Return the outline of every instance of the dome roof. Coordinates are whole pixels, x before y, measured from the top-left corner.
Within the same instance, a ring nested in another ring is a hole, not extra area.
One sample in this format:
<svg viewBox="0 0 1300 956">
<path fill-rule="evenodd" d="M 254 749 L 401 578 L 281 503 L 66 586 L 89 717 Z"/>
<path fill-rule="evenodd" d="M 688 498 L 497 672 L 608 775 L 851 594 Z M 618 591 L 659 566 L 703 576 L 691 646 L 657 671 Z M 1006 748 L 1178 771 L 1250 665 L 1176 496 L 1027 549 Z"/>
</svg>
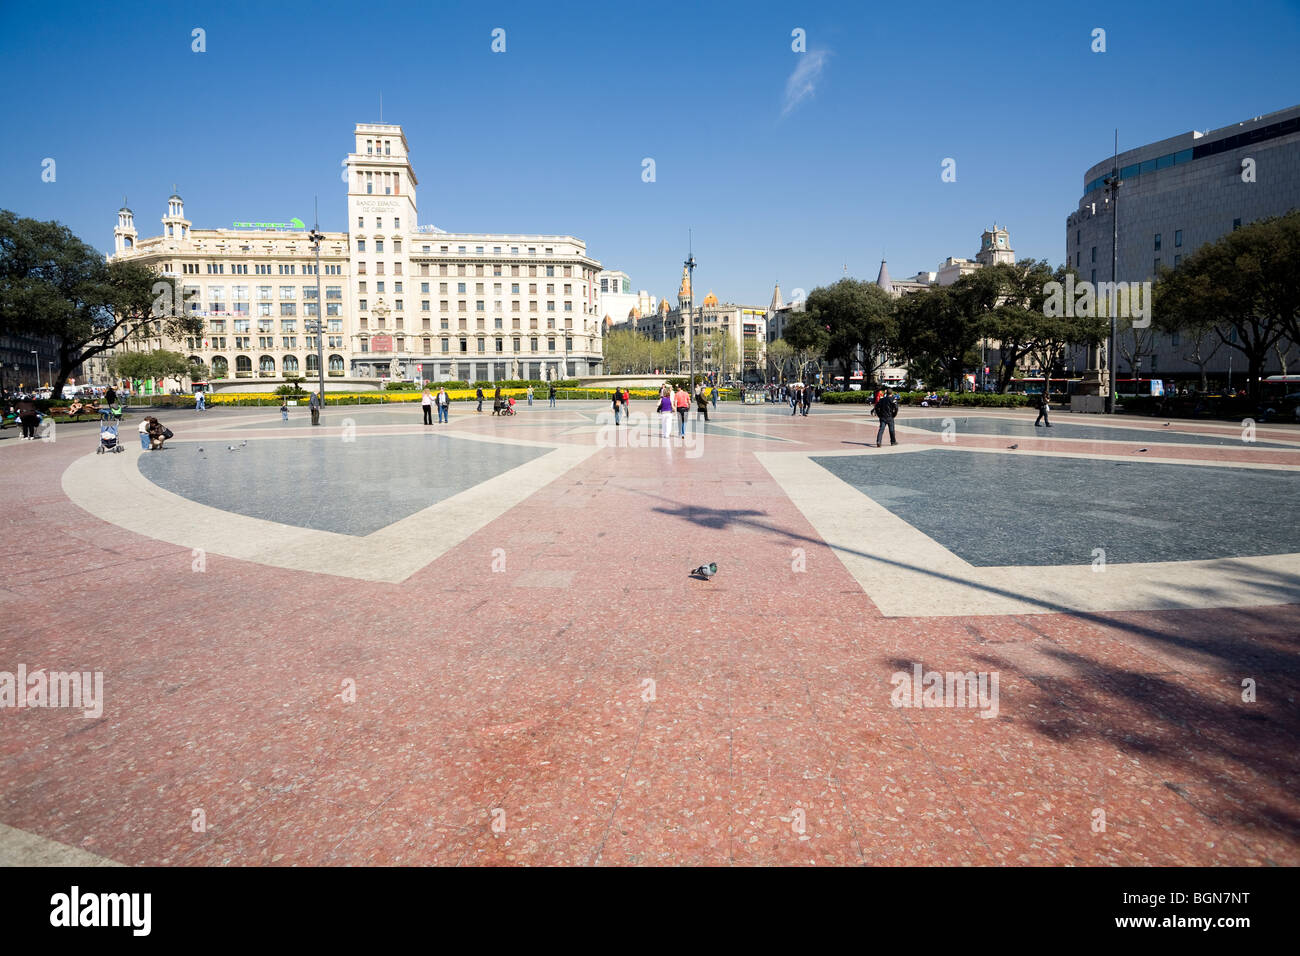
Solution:
<svg viewBox="0 0 1300 956">
<path fill-rule="evenodd" d="M 716 306 L 719 304 L 716 296 L 710 291 L 705 297 L 702 303 L 703 306 Z"/>
<path fill-rule="evenodd" d="M 665 297 L 660 300 L 659 312 L 665 314 L 671 311 L 668 301 Z"/>
<path fill-rule="evenodd" d="M 606 327 L 611 326 L 613 322 L 610 316 L 607 313 L 604 317 L 603 321 Z"/>
<path fill-rule="evenodd" d="M 628 316 L 631 320 L 631 318 L 641 318 L 642 314 L 638 307 L 634 306 L 629 312 Z"/>
</svg>

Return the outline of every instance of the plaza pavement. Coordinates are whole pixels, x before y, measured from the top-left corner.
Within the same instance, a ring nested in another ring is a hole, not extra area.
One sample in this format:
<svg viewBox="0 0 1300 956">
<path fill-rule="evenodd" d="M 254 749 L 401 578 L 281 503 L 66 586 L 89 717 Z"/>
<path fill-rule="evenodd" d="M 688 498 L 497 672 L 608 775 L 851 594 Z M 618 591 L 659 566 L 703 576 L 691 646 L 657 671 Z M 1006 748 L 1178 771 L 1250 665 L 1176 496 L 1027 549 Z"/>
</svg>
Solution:
<svg viewBox="0 0 1300 956">
<path fill-rule="evenodd" d="M 177 435 L 162 453 L 141 454 L 132 419 L 123 427 L 124 455 L 95 456 L 96 425 L 59 425 L 52 444 L 0 433 L 0 483 L 6 504 L 0 603 L 0 670 L 102 672 L 103 715 L 62 708 L 0 708 L 0 862 L 214 865 L 273 864 L 1298 864 L 1300 857 L 1297 679 L 1300 674 L 1300 429 L 1261 425 L 1247 442 L 1239 425 L 1056 415 L 1052 431 L 1032 428 L 1033 411 L 903 410 L 897 448 L 871 449 L 876 425 L 859 406 L 817 406 L 806 420 L 780 407 L 724 405 L 686 441 L 661 442 L 643 401 L 633 428 L 613 429 L 599 403 L 540 403 L 507 420 L 456 403 L 449 425 L 422 426 L 418 406 L 327 408 L 323 428 L 309 428 L 306 409 L 230 408 L 158 415 Z M 923 671 L 996 677 L 994 706 L 893 706 L 918 664 Z M 709 560 L 720 566 L 710 582 L 687 576 Z"/>
</svg>

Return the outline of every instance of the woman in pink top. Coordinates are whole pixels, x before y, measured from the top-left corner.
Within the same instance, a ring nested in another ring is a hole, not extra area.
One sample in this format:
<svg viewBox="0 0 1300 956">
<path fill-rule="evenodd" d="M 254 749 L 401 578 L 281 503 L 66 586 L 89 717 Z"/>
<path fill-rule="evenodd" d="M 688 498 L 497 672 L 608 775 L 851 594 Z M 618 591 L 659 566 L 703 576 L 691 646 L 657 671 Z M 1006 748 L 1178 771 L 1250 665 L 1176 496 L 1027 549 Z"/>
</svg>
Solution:
<svg viewBox="0 0 1300 956">
<path fill-rule="evenodd" d="M 674 396 L 674 403 L 679 419 L 679 432 L 680 436 L 684 441 L 685 435 L 685 423 L 691 400 L 689 395 L 684 389 L 679 386 Z"/>
</svg>

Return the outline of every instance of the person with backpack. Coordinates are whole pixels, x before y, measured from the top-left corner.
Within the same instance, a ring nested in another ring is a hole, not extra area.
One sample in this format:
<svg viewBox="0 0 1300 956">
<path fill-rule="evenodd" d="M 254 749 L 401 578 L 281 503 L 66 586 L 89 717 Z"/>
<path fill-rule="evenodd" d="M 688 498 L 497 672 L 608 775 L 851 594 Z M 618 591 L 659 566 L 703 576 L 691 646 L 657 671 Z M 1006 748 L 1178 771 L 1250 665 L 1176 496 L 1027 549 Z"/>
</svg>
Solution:
<svg viewBox="0 0 1300 956">
<path fill-rule="evenodd" d="M 612 398 L 612 406 L 614 417 L 614 422 L 616 426 L 621 423 L 622 401 L 622 397 L 621 390 L 616 389 L 613 393 Z"/>
<path fill-rule="evenodd" d="M 879 419 L 879 425 L 875 445 L 877 448 L 881 447 L 884 430 L 888 427 L 892 446 L 897 445 L 894 420 L 898 413 L 899 405 L 897 397 L 890 389 L 886 388 L 874 406 L 873 412 Z"/>
</svg>

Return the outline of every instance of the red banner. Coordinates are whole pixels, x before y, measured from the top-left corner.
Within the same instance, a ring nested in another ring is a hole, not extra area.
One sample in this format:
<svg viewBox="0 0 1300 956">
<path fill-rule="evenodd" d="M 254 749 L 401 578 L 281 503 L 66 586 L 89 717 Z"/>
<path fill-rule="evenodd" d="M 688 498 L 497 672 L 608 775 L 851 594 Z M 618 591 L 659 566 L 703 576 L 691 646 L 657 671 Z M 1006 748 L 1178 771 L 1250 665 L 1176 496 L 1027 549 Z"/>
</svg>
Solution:
<svg viewBox="0 0 1300 956">
<path fill-rule="evenodd" d="M 392 352 L 393 340 L 391 335 L 374 335 L 371 340 L 371 351 L 376 352 Z"/>
</svg>

